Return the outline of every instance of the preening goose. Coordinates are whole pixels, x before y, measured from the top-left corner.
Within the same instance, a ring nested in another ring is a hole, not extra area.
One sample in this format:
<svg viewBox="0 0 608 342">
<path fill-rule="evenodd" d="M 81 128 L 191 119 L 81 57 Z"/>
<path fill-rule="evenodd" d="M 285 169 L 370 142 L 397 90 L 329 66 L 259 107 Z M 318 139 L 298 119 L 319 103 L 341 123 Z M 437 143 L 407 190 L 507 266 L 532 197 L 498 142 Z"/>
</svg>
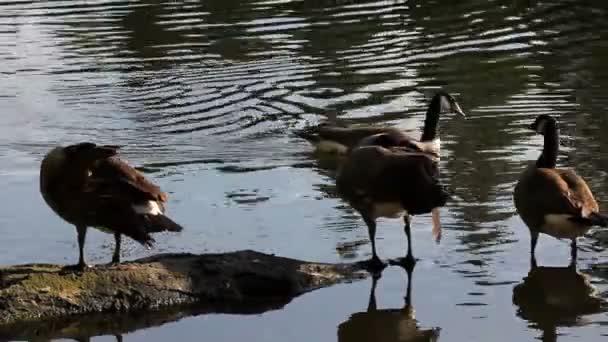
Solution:
<svg viewBox="0 0 608 342">
<path fill-rule="evenodd" d="M 404 230 L 408 240 L 408 249 L 405 264 L 411 264 L 415 263 L 411 247 L 410 216 L 427 213 L 433 211 L 433 235 L 438 239 L 441 234 L 438 207 L 443 206 L 448 198 L 448 194 L 438 180 L 438 168 L 433 156 L 425 153 L 411 152 L 406 148 L 387 145 L 391 140 L 389 134 L 381 133 L 364 139 L 361 146 L 354 148 L 343 163 L 337 174 L 337 187 L 340 194 L 360 213 L 368 228 L 369 237 L 371 241 L 373 257 L 368 261 L 373 269 L 383 268 L 384 264 L 377 255 L 375 242 L 376 224 L 376 218 L 381 217 L 397 218 L 404 216 L 405 225 Z"/>
<path fill-rule="evenodd" d="M 544 136 L 544 145 L 542 153 L 536 162 L 528 167 L 522 174 L 514 190 L 514 201 L 518 213 L 531 232 L 531 264 L 536 265 L 534 253 L 539 233 L 544 233 L 559 239 L 568 239 L 572 240 L 571 251 L 571 263 L 576 263 L 576 238 L 586 233 L 592 226 L 596 225 L 606 227 L 608 223 L 607 217 L 599 213 L 598 205 L 585 181 L 572 169 L 556 168 L 559 145 L 559 136 L 558 123 L 553 117 L 544 114 L 537 117 L 529 128 Z"/>
<path fill-rule="evenodd" d="M 442 91 L 435 94 L 430 103 L 427 111 L 422 135 L 420 141 L 406 135 L 401 130 L 391 127 L 376 127 L 372 126 L 358 127 L 346 127 L 332 126 L 324 123 L 317 126 L 309 127 L 295 133 L 296 135 L 307 140 L 315 145 L 316 149 L 323 152 L 327 152 L 344 154 L 357 145 L 361 139 L 368 136 L 381 133 L 392 135 L 396 135 L 401 140 L 406 139 L 411 146 L 422 152 L 432 153 L 438 156 L 440 151 L 440 141 L 438 133 L 439 114 L 446 112 L 454 112 L 464 117 L 466 116 L 456 101 L 450 94 Z"/>
<path fill-rule="evenodd" d="M 87 267 L 84 256 L 84 246 L 87 227 L 93 227 L 114 234 L 116 244 L 112 262 L 116 263 L 120 262 L 120 251 L 121 235 L 126 235 L 150 248 L 154 240 L 149 233 L 164 231 L 181 231 L 182 227 L 164 215 L 164 204 L 167 200 L 167 194 L 161 191 L 159 187 L 146 179 L 144 175 L 116 157 L 118 147 L 85 142 L 65 147 L 56 147 L 45 156 L 41 164 L 40 179 L 40 191 L 45 201 L 53 211 L 66 221 L 76 226 L 78 236 L 79 258 L 77 268 L 82 269 Z"/>
</svg>

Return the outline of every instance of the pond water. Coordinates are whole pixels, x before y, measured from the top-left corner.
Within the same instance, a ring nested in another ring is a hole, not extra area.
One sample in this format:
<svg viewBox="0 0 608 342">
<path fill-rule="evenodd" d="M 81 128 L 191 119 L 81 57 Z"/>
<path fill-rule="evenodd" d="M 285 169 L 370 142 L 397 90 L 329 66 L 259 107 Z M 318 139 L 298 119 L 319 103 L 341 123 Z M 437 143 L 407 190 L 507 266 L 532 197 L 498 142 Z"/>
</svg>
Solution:
<svg viewBox="0 0 608 342">
<path fill-rule="evenodd" d="M 576 166 L 595 193 L 601 208 L 608 210 L 608 92 L 608 6 L 605 1 L 529 1 L 485 0 L 371 1 L 315 0 L 201 1 L 109 0 L 31 1 L 9 0 L 0 2 L 0 183 L 4 198 L 0 211 L 0 265 L 40 262 L 74 263 L 77 259 L 76 231 L 48 210 L 38 192 L 38 163 L 51 146 L 87 140 L 124 145 L 123 155 L 171 194 L 169 213 L 186 228 L 181 234 L 158 234 L 156 250 L 148 251 L 130 240 L 123 245 L 125 260 L 162 252 L 216 252 L 250 249 L 301 259 L 326 262 L 350 262 L 371 257 L 365 226 L 359 216 L 336 195 L 331 162 L 312 154 L 312 146 L 293 135 L 293 130 L 326 120 L 394 125 L 418 135 L 430 96 L 439 88 L 454 94 L 470 119 L 447 115 L 441 119 L 443 180 L 456 194 L 442 212 L 444 238 L 438 246 L 431 237 L 429 214 L 413 218 L 413 249 L 419 261 L 412 278 L 412 302 L 416 317 L 390 309 L 403 309 L 408 277 L 401 268 L 387 267 L 375 289 L 377 309 L 366 313 L 373 280 L 369 279 L 303 294 L 282 308 L 256 314 L 176 314 L 170 319 L 150 319 L 117 331 L 102 329 L 76 332 L 77 340 L 123 341 L 364 341 L 373 330 L 377 341 L 406 340 L 407 336 L 428 340 L 454 341 L 605 341 L 608 337 L 608 315 L 603 308 L 582 307 L 593 288 L 598 298 L 608 298 L 607 272 L 598 271 L 608 260 L 605 241 L 593 234 L 580 240 L 578 269 L 591 283 L 581 282 L 580 274 L 567 271 L 569 244 L 542 236 L 537 249 L 539 264 L 546 267 L 522 284 L 529 271 L 529 233 L 513 209 L 512 188 L 527 162 L 538 157 L 542 141 L 524 128 L 541 112 L 559 117 L 564 147 L 558 164 Z M 381 258 L 402 257 L 406 247 L 401 220 L 380 220 L 377 240 Z M 86 250 L 90 263 L 108 263 L 113 246 L 112 236 L 90 232 Z M 552 300 L 568 307 L 562 313 L 537 303 L 539 294 L 553 294 Z"/>
</svg>

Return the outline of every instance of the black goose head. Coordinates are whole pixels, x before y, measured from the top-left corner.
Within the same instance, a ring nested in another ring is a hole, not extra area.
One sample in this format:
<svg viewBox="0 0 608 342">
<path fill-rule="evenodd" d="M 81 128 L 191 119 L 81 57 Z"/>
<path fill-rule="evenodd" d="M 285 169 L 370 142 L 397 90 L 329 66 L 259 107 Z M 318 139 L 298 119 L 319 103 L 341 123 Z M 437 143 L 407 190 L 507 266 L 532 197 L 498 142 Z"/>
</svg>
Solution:
<svg viewBox="0 0 608 342">
<path fill-rule="evenodd" d="M 535 120 L 529 127 L 532 130 L 539 134 L 544 135 L 550 132 L 554 132 L 557 128 L 557 120 L 551 116 L 547 114 L 540 114 Z"/>
<path fill-rule="evenodd" d="M 429 141 L 435 139 L 438 133 L 438 129 L 439 117 L 441 113 L 449 112 L 453 112 L 466 118 L 465 114 L 453 96 L 443 91 L 438 91 L 433 97 L 429 105 L 426 115 L 421 141 Z"/>
<path fill-rule="evenodd" d="M 448 93 L 444 91 L 440 91 L 436 93 L 431 102 L 431 106 L 435 106 L 435 112 L 440 113 L 452 112 L 462 116 L 463 117 L 467 117 L 453 96 Z"/>
<path fill-rule="evenodd" d="M 543 150 L 539 158 L 536 163 L 537 167 L 548 168 L 555 168 L 559 151 L 559 133 L 557 120 L 546 114 L 540 114 L 529 127 L 532 130 L 544 137 Z"/>
</svg>

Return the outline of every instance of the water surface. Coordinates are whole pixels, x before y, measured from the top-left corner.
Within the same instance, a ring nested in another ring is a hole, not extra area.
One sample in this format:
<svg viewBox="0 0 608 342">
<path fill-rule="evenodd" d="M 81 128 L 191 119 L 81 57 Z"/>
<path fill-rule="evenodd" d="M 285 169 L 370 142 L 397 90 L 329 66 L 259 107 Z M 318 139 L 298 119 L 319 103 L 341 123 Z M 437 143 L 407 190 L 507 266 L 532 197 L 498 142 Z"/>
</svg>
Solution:
<svg viewBox="0 0 608 342">
<path fill-rule="evenodd" d="M 560 119 L 564 145 L 559 164 L 576 166 L 595 193 L 601 207 L 607 208 L 608 129 L 608 73 L 605 62 L 608 57 L 608 8 L 603 1 L 393 1 L 286 0 L 232 1 L 75 0 L 71 1 L 5 1 L 0 4 L 0 183 L 5 197 L 0 213 L 0 264 L 39 262 L 76 262 L 75 230 L 48 210 L 38 192 L 37 176 L 40 159 L 51 146 L 86 140 L 124 145 L 124 156 L 171 193 L 170 214 L 187 228 L 181 235 L 158 235 L 156 250 L 148 252 L 133 242 L 124 243 L 123 254 L 126 260 L 160 252 L 219 252 L 249 248 L 295 258 L 328 262 L 357 261 L 371 256 L 364 223 L 335 193 L 332 162 L 316 157 L 307 143 L 293 136 L 293 130 L 325 120 L 393 125 L 418 135 L 429 98 L 439 88 L 453 93 L 470 117 L 467 121 L 448 115 L 441 119 L 443 179 L 457 195 L 441 213 L 446 232 L 440 246 L 431 240 L 429 215 L 414 218 L 414 252 L 419 259 L 411 284 L 416 323 L 422 331 L 439 328 L 441 341 L 526 341 L 541 337 L 546 341 L 603 341 L 608 334 L 608 316 L 602 308 L 576 306 L 591 296 L 578 274 L 560 270 L 536 274 L 527 284 L 529 233 L 512 208 L 512 187 L 527 162 L 538 157 L 541 140 L 524 129 L 537 114 L 548 113 Z M 342 341 L 341 327 L 366 325 L 354 319 L 369 308 L 370 279 L 309 293 L 278 309 L 256 314 L 201 314 L 115 328 L 125 341 L 207 340 L 304 341 Z M 608 257 L 597 238 L 580 239 L 579 271 L 589 275 L 597 297 L 607 297 L 606 272 L 595 271 Z M 402 269 L 388 268 L 375 290 L 378 310 L 403 309 L 407 280 Z M 563 313 L 540 306 L 517 285 L 561 283 L 573 283 L 571 292 L 548 286 L 560 298 L 571 295 L 575 306 Z M 400 220 L 380 220 L 378 236 L 379 254 L 386 259 L 405 254 L 405 238 Z M 565 242 L 543 237 L 537 249 L 540 265 L 559 267 L 568 265 L 569 247 Z M 114 239 L 94 231 L 88 236 L 87 255 L 91 263 L 109 262 Z M 113 341 L 112 328 L 88 332 L 94 341 Z M 400 322 L 389 320 L 378 328 L 372 311 L 369 329 L 396 330 Z"/>
</svg>

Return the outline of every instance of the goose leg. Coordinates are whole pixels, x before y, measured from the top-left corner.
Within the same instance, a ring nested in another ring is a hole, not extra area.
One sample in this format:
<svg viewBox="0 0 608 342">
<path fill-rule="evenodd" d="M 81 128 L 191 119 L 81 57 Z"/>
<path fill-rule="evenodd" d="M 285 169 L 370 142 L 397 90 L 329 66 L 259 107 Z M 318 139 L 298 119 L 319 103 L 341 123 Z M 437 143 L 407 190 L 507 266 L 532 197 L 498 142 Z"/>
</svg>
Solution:
<svg viewBox="0 0 608 342">
<path fill-rule="evenodd" d="M 379 275 L 372 275 L 372 285 L 370 291 L 370 296 L 369 296 L 367 312 L 372 312 L 377 310 L 376 298 L 375 293 L 378 281 L 381 276 L 381 274 L 377 274 Z"/>
<path fill-rule="evenodd" d="M 412 264 L 412 265 L 404 267 L 406 271 L 408 284 L 407 285 L 405 301 L 406 305 L 407 308 L 411 307 L 411 297 L 412 285 L 413 271 L 415 267 L 415 264 Z"/>
<path fill-rule="evenodd" d="M 76 225 L 78 245 L 79 251 L 79 260 L 77 264 L 66 268 L 70 269 L 74 269 L 78 271 L 83 271 L 88 268 L 88 266 L 85 261 L 84 252 L 84 247 L 86 236 L 87 230 L 87 226 Z"/>
<path fill-rule="evenodd" d="M 531 268 L 536 268 L 537 266 L 537 264 L 535 254 L 535 250 L 538 239 L 539 232 L 532 232 L 531 230 L 531 260 L 530 258 L 531 264 Z"/>
<path fill-rule="evenodd" d="M 375 270 L 382 270 L 386 266 L 380 259 L 377 254 L 376 249 L 375 239 L 376 229 L 376 224 L 375 220 L 370 217 L 370 216 L 366 214 L 362 214 L 363 219 L 366 224 L 368 228 L 368 232 L 372 247 L 372 258 L 368 262 L 370 267 Z"/>
<path fill-rule="evenodd" d="M 114 233 L 115 243 L 115 248 L 111 264 L 119 264 L 120 262 L 121 241 L 121 234 L 119 233 Z"/>
<path fill-rule="evenodd" d="M 415 266 L 416 260 L 413 256 L 412 250 L 411 235 L 411 216 L 405 213 L 404 218 L 404 230 L 407 237 L 408 249 L 407 254 L 404 261 L 407 268 L 411 265 L 412 269 L 414 264 Z"/>
<path fill-rule="evenodd" d="M 572 239 L 571 248 L 571 260 L 570 265 L 576 264 L 577 256 L 577 243 L 576 238 L 574 238 Z"/>
</svg>

